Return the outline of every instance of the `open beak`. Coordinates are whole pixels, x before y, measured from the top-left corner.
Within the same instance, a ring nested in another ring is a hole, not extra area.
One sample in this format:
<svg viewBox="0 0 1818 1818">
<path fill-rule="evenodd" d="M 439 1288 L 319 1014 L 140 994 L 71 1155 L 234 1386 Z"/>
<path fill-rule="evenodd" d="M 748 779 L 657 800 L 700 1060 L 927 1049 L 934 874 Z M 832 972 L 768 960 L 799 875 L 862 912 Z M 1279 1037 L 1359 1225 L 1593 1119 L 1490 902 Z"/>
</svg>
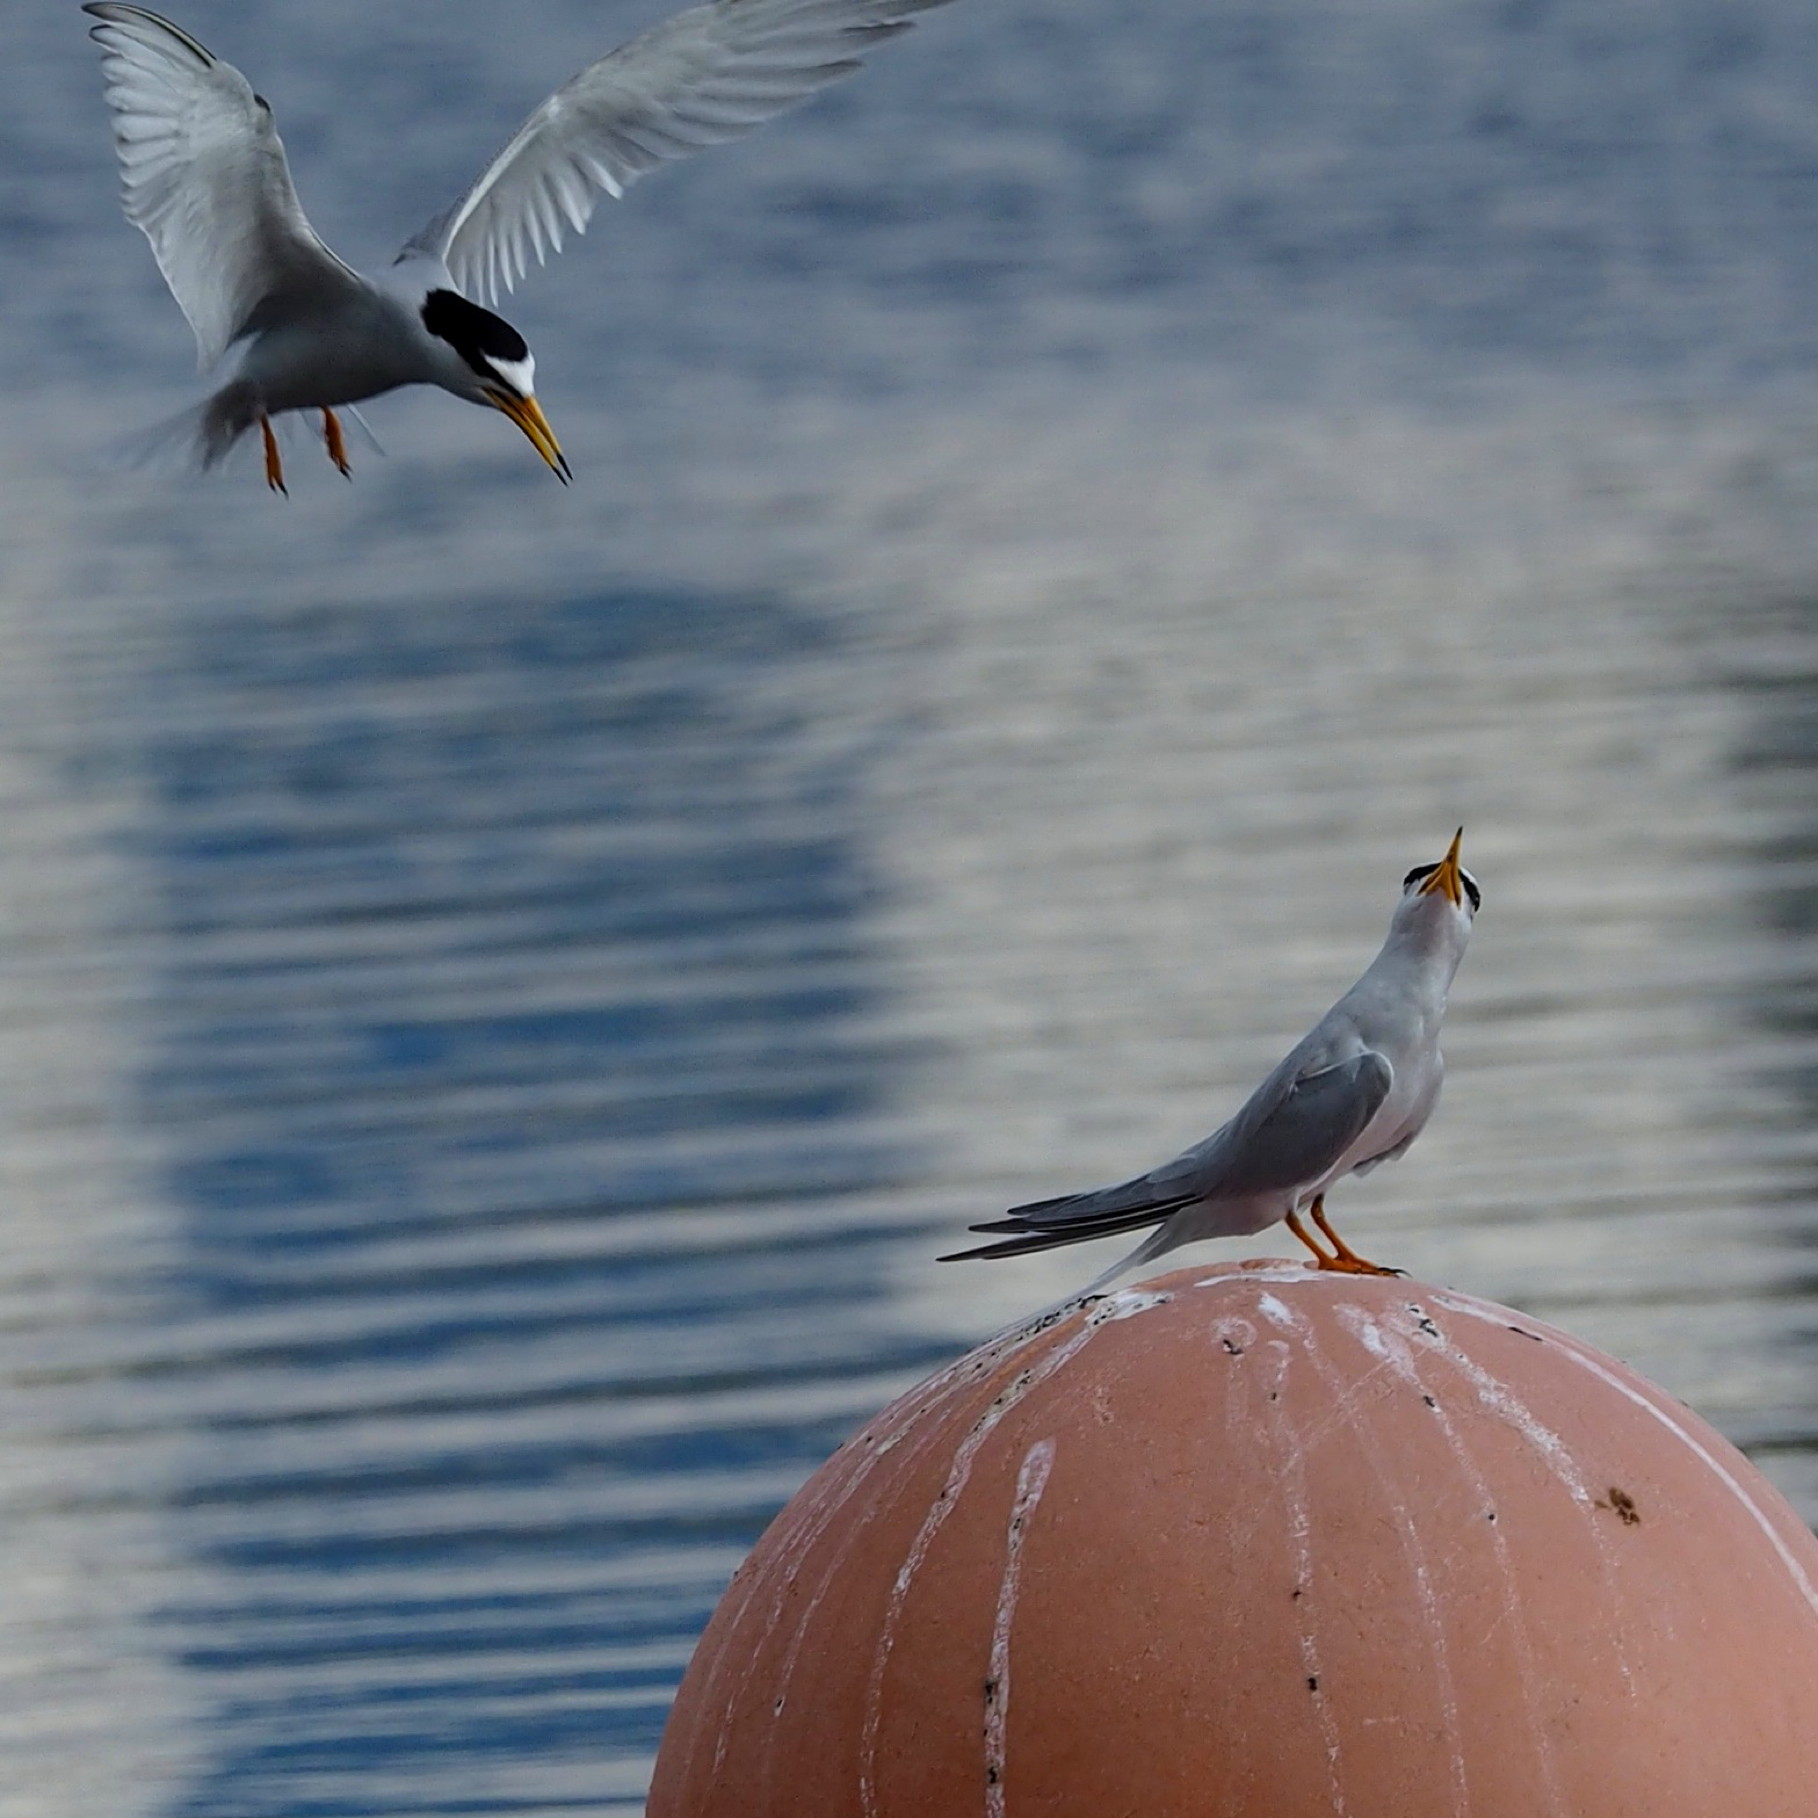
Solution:
<svg viewBox="0 0 1818 1818">
<path fill-rule="evenodd" d="M 1420 895 L 1442 892 L 1454 906 L 1462 906 L 1464 894 L 1459 862 L 1459 855 L 1463 831 L 1461 826 L 1457 831 L 1445 856 L 1421 886 Z"/>
<path fill-rule="evenodd" d="M 572 480 L 572 473 L 549 424 L 534 397 L 489 390 L 487 394 L 491 402 L 517 425 L 553 472 L 567 485 Z"/>
</svg>

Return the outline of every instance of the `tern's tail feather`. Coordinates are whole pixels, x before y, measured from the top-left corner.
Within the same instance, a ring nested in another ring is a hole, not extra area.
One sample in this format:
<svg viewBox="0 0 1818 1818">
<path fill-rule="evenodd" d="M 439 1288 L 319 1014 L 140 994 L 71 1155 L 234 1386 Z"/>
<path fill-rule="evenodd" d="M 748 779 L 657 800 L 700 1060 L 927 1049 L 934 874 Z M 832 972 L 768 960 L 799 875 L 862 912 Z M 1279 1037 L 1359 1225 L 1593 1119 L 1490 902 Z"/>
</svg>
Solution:
<svg viewBox="0 0 1818 1818">
<path fill-rule="evenodd" d="M 1013 1233 L 1003 1240 L 940 1258 L 946 1260 L 993 1259 L 1028 1254 L 1141 1229 L 1162 1222 L 1199 1196 L 1195 1193 L 1163 1193 L 1140 1181 L 1089 1193 L 1032 1203 L 1012 1209 L 1004 1219 L 972 1225 L 972 1231 Z"/>
<path fill-rule="evenodd" d="M 205 469 L 218 465 L 241 438 L 257 423 L 260 415 L 256 389 L 242 381 L 235 381 L 193 406 L 119 440 L 106 449 L 102 464 L 115 470 L 173 463 Z"/>
<path fill-rule="evenodd" d="M 261 413 L 253 388 L 236 381 L 199 403 L 114 442 L 103 451 L 99 463 L 104 472 L 151 466 L 178 466 L 204 470 L 219 466 L 257 424 Z M 270 419 L 278 438 L 289 449 L 297 448 L 300 438 L 310 435 L 319 413 L 284 412 Z M 350 404 L 336 406 L 337 415 L 353 421 L 371 452 L 382 456 L 387 452 L 362 413 Z"/>
<path fill-rule="evenodd" d="M 151 466 L 189 466 L 195 464 L 202 406 L 192 406 L 176 414 L 111 441 L 97 454 L 96 463 L 101 471 L 114 473 Z"/>
</svg>

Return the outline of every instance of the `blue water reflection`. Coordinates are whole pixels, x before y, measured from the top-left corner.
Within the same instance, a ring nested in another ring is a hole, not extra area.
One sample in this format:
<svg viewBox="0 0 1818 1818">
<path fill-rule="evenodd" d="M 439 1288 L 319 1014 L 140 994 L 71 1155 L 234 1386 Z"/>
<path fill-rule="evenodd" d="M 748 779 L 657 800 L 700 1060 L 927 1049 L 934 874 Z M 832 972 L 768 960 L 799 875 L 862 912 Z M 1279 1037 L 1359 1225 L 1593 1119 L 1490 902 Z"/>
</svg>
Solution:
<svg viewBox="0 0 1818 1818">
<path fill-rule="evenodd" d="M 179 1808 L 195 1814 L 527 1809 L 635 1795 L 675 1678 L 728 1566 L 883 1378 L 935 1355 L 867 1326 L 882 1236 L 841 1207 L 913 1168 L 912 1146 L 889 1123 L 894 1083 L 916 1056 L 876 1028 L 887 981 L 866 928 L 878 891 L 857 821 L 862 768 L 789 695 L 790 668 L 835 634 L 777 600 L 606 591 L 547 604 L 528 596 L 200 616 L 177 647 L 139 761 L 156 788 L 142 841 L 160 887 L 161 1001 L 143 1105 L 168 1145 L 167 1191 L 183 1215 L 184 1263 L 174 1291 L 190 1335 L 169 1389 L 198 1408 L 191 1480 L 175 1499 L 177 1532 L 214 1575 L 206 1601 L 166 1611 L 177 1656 L 214 1689 L 213 1760 Z M 709 1257 L 689 1227 L 716 1220 Z"/>
<path fill-rule="evenodd" d="M 1318 0 L 955 3 L 790 120 L 643 184 L 511 300 L 578 479 L 558 488 L 507 424 L 442 397 L 375 402 L 388 462 L 360 453 L 348 487 L 312 451 L 279 501 L 251 473 L 93 477 L 95 450 L 188 399 L 189 333 L 119 209 L 92 48 L 70 1 L 15 9 L 0 75 L 0 345 L 13 386 L 0 444 L 0 1570 L 0 1748 L 37 1817 L 595 1809 L 637 1803 L 667 1692 L 717 1591 L 771 1508 L 907 1376 L 1109 1262 L 1057 1253 L 1012 1271 L 934 1267 L 966 1223 L 1012 1202 L 1120 1176 L 1210 1129 L 1374 949 L 1392 882 L 1460 819 L 1487 901 L 1449 1023 L 1446 1105 L 1407 1162 L 1348 1189 L 1346 1225 L 1418 1272 L 1548 1313 L 1652 1373 L 1744 1442 L 1818 1516 L 1813 1217 L 1812 612 L 1818 589 L 1818 12 L 1793 0 L 1345 7 Z M 169 1 L 184 23 L 271 94 L 314 224 L 356 264 L 377 266 L 553 83 L 669 0 Z"/>
</svg>

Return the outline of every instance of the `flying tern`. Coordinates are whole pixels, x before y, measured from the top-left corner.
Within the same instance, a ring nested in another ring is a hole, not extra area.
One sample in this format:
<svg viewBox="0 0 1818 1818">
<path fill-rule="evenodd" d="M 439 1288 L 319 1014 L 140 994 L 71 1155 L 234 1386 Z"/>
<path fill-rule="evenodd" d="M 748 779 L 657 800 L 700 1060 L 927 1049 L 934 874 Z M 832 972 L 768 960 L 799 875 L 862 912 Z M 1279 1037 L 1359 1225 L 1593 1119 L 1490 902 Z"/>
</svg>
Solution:
<svg viewBox="0 0 1818 1818">
<path fill-rule="evenodd" d="M 741 135 L 859 67 L 861 54 L 946 0 L 710 0 L 653 27 L 581 72 L 537 107 L 464 196 L 410 239 L 380 277 L 365 277 L 341 261 L 311 229 L 298 200 L 270 106 L 241 73 L 170 22 L 136 5 L 89 3 L 123 176 L 125 213 L 148 237 L 162 274 L 195 333 L 202 369 L 221 368 L 218 387 L 176 425 L 206 468 L 255 427 L 262 433 L 267 484 L 286 490 L 272 419 L 286 411 L 318 412 L 328 455 L 343 475 L 349 471 L 338 409 L 406 384 L 429 384 L 508 415 L 564 483 L 571 471 L 533 392 L 534 361 L 522 334 L 487 306 L 588 223 L 600 193 L 618 198 L 635 179 L 662 163 Z"/>
<path fill-rule="evenodd" d="M 1213 1237 L 1253 1234 L 1282 1219 L 1325 1269 L 1367 1274 L 1396 1274 L 1357 1255 L 1333 1229 L 1324 1212 L 1324 1192 L 1339 1180 L 1401 1156 L 1424 1128 L 1438 1100 L 1445 1068 L 1438 1040 L 1449 989 L 1466 948 L 1482 892 L 1459 862 L 1462 828 L 1442 860 L 1409 871 L 1383 947 L 1366 971 L 1260 1085 L 1235 1116 L 1204 1140 L 1156 1169 L 1118 1185 L 1014 1207 L 1003 1219 L 971 1226 L 974 1231 L 1014 1235 L 940 1260 L 1017 1256 L 1153 1226 L 1152 1234 L 1093 1283 L 1090 1292 L 1182 1245 Z M 1327 1251 L 1300 1221 L 1303 1207 L 1332 1247 Z"/>
</svg>

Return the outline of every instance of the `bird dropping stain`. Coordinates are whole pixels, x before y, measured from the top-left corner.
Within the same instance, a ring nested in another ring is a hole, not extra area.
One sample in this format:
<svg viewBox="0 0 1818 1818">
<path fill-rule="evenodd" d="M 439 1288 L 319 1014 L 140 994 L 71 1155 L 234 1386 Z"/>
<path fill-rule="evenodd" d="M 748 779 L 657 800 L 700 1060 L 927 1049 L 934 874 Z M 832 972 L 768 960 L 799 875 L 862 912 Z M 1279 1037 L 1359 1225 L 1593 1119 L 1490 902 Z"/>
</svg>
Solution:
<svg viewBox="0 0 1818 1818">
<path fill-rule="evenodd" d="M 1433 1411 L 1444 1443 L 1456 1469 L 1472 1493 L 1486 1509 L 1486 1523 L 1493 1528 L 1497 1517 L 1489 1502 L 1489 1484 L 1453 1418 L 1427 1390 L 1416 1351 L 1448 1361 L 1456 1361 L 1449 1349 L 1428 1339 L 1421 1321 L 1398 1330 L 1392 1322 L 1377 1323 L 1361 1306 L 1343 1306 L 1338 1317 L 1368 1354 L 1389 1364 Z M 1533 1743 L 1537 1774 L 1552 1818 L 1567 1818 L 1568 1808 L 1542 1714 L 1538 1685 L 1540 1674 L 1531 1635 L 1517 1589 L 1512 1557 L 1506 1537 L 1498 1531 L 1490 1536 L 1503 1612 L 1515 1661 L 1520 1704 Z M 1467 1815 L 1472 1807 L 1463 1752 L 1454 1736 L 1453 1789 L 1455 1811 Z M 1629 1673 L 1624 1660 L 1621 1667 L 1626 1682 Z"/>
<path fill-rule="evenodd" d="M 1440 1719 L 1449 1759 L 1453 1811 L 1460 1818 L 1469 1818 L 1470 1800 L 1464 1755 L 1461 1713 L 1446 1621 L 1435 1565 L 1406 1496 L 1374 1446 L 1364 1446 L 1364 1455 L 1396 1533 L 1418 1606 L 1432 1668 Z M 1362 1381 L 1369 1381 L 1380 1369 L 1396 1370 L 1397 1360 L 1361 1309 L 1342 1304 L 1337 1310 L 1340 1319 L 1376 1361 L 1376 1368 L 1366 1371 Z M 1325 1388 L 1329 1405 L 1342 1404 L 1346 1396 L 1346 1375 L 1321 1348 L 1311 1327 L 1300 1333 L 1304 1355 Z M 1380 1342 L 1372 1345 L 1358 1329 L 1358 1322 Z"/>
<path fill-rule="evenodd" d="M 1033 1443 L 1022 1462 L 1006 1536 L 1006 1552 L 993 1623 L 989 1661 L 989 1676 L 985 1683 L 984 1748 L 987 1818 L 1004 1818 L 1007 1723 L 1011 1686 L 1011 1635 L 1020 1583 L 1022 1560 L 1029 1524 L 1046 1491 L 1057 1446 L 1053 1437 Z"/>
<path fill-rule="evenodd" d="M 1280 1389 L 1286 1382 L 1295 1351 L 1288 1339 L 1270 1339 L 1265 1348 L 1273 1363 L 1276 1387 L 1269 1392 L 1265 1415 L 1268 1434 L 1278 1456 L 1277 1478 L 1287 1519 L 1287 1536 L 1296 1588 L 1294 1600 L 1298 1649 L 1309 1686 L 1318 1686 L 1321 1663 L 1313 1601 L 1300 1595 L 1300 1588 L 1312 1583 L 1315 1575 L 1305 1442 L 1292 1428 L 1280 1406 Z M 1341 1734 L 1329 1699 L 1316 1701 L 1316 1721 L 1326 1765 L 1329 1808 L 1335 1818 L 1350 1818 L 1350 1808 L 1344 1795 Z M 1303 1324 L 1275 1296 L 1261 1295 L 1258 1308 L 1269 1320 L 1304 1341 L 1307 1335 Z"/>
<path fill-rule="evenodd" d="M 979 1415 L 954 1454 L 945 1484 L 924 1516 L 892 1584 L 868 1680 L 860 1745 L 859 1778 L 860 1807 L 866 1818 L 874 1818 L 878 1810 L 877 1753 L 883 1715 L 884 1687 L 890 1656 L 914 1579 L 934 1542 L 967 1485 L 980 1452 L 998 1426 L 1032 1390 L 1064 1368 L 1088 1343 L 1104 1324 L 1142 1310 L 1142 1306 L 1129 1306 L 1123 1296 L 1113 1295 L 1087 1312 L 1077 1331 L 1016 1374 Z"/>
<path fill-rule="evenodd" d="M 772 1716 L 780 1717 L 792 1679 L 821 1602 L 840 1571 L 848 1550 L 864 1523 L 846 1520 L 846 1511 L 883 1460 L 906 1442 L 914 1441 L 905 1457 L 913 1457 L 942 1431 L 931 1418 L 981 1374 L 1018 1349 L 1031 1334 L 1019 1329 L 931 1374 L 893 1409 L 891 1429 L 868 1428 L 835 1456 L 841 1474 L 836 1485 L 807 1517 L 797 1519 L 780 1539 L 776 1581 L 758 1642 L 725 1651 L 728 1659 L 757 1660 L 782 1621 L 785 1605 L 803 1570 L 837 1523 L 845 1536 L 840 1545 L 829 1550 L 812 1590 L 800 1602 L 777 1676 L 786 1696 L 778 1701 Z M 743 1692 L 736 1675 L 730 1685 L 715 1750 L 714 1772 L 720 1769 L 730 1736 L 731 1716 Z M 735 1635 L 752 1610 L 742 1609 L 730 1632 Z M 769 1743 L 773 1750 L 777 1739 L 774 1730 Z"/>
</svg>

